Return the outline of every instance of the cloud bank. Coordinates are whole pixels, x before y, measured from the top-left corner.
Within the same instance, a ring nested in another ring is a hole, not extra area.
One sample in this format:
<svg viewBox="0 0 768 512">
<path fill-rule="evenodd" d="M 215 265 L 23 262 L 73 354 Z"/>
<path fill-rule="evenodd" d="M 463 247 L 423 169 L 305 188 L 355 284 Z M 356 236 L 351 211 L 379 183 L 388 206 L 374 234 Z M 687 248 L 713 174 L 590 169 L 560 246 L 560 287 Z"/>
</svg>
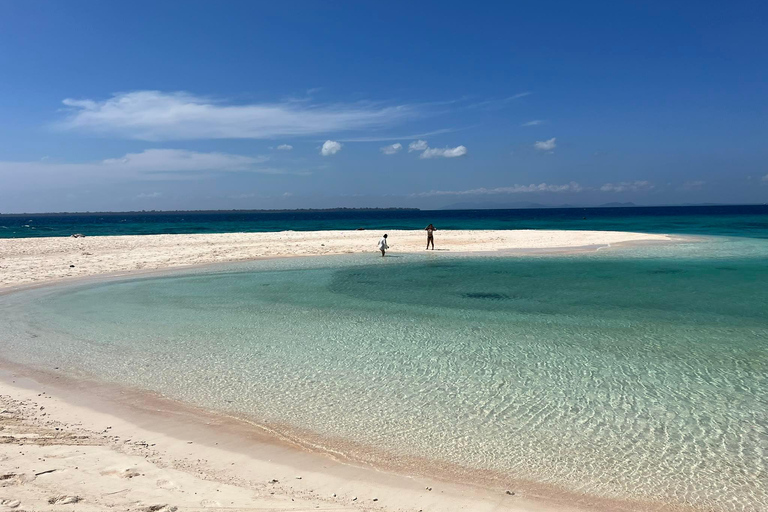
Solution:
<svg viewBox="0 0 768 512">
<path fill-rule="evenodd" d="M 26 162 L 0 161 L 0 178 L 7 183 L 19 182 L 18 176 L 44 181 L 72 183 L 76 181 L 81 184 L 112 179 L 187 179 L 199 177 L 204 174 L 224 172 L 251 172 L 273 174 L 290 174 L 281 170 L 262 166 L 269 158 L 260 156 L 255 157 L 214 152 L 205 153 L 176 149 L 151 149 L 138 153 L 130 153 L 121 157 L 82 163 L 60 163 L 49 160 Z"/>
<path fill-rule="evenodd" d="M 480 195 L 511 194 L 541 192 L 553 192 L 557 193 L 568 192 L 579 192 L 585 189 L 575 182 L 570 183 L 561 185 L 543 183 L 539 184 L 521 185 L 517 184 L 509 187 L 487 188 L 480 188 L 458 191 L 444 191 L 436 190 L 415 194 L 413 195 L 423 197 L 432 196 L 447 196 Z"/>
<path fill-rule="evenodd" d="M 103 101 L 88 99 L 66 99 L 62 101 L 68 109 L 67 118 L 56 125 L 59 129 L 83 131 L 100 135 L 152 141 L 210 139 L 267 139 L 285 136 L 300 136 L 388 127 L 417 115 L 415 108 L 407 105 L 383 106 L 370 103 L 330 104 L 311 104 L 306 102 L 288 101 L 269 103 L 231 104 L 183 92 L 167 92 L 146 90 L 117 94 Z"/>
<path fill-rule="evenodd" d="M 645 191 L 653 189 L 655 186 L 648 181 L 634 181 L 632 182 L 606 183 L 599 189 L 604 192 L 628 192 Z"/>
</svg>

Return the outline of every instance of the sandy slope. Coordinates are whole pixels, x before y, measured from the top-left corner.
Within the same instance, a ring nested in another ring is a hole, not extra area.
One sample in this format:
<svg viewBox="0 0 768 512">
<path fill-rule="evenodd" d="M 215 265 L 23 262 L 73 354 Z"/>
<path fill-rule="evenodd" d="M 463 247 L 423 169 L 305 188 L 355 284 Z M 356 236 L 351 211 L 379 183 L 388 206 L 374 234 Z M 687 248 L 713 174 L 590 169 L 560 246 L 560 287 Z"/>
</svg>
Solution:
<svg viewBox="0 0 768 512">
<path fill-rule="evenodd" d="M 164 268 L 267 257 L 357 253 L 376 253 L 376 244 L 382 233 L 370 231 L 323 231 L 319 232 L 233 233 L 217 234 L 120 236 L 108 237 L 0 239 L 0 288 L 55 279 Z M 435 233 L 437 251 L 470 252 L 483 251 L 572 249 L 581 247 L 604 246 L 625 242 L 661 242 L 673 239 L 667 235 L 598 231 L 541 231 L 537 230 L 491 231 L 452 230 Z M 423 231 L 388 231 L 392 253 L 424 252 L 426 236 Z"/>
</svg>

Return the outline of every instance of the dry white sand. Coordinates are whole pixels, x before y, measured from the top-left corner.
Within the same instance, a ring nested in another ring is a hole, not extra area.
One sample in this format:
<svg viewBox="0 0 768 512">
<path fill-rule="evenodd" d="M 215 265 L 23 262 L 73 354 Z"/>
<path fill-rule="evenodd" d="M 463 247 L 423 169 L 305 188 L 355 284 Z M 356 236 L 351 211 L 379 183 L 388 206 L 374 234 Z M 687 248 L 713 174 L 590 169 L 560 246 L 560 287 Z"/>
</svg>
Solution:
<svg viewBox="0 0 768 512">
<path fill-rule="evenodd" d="M 343 463 L 323 454 L 310 453 L 228 419 L 133 391 L 107 388 L 71 379 L 52 370 L 48 374 L 4 363 L 0 367 L 0 510 L 75 511 L 129 510 L 151 512 L 216 510 L 257 511 L 369 510 L 374 511 L 519 511 L 647 510 L 641 503 L 617 503 L 547 492 L 547 498 L 521 489 L 488 489 L 384 472 Z M 41 284 L 61 279 L 267 257 L 354 253 L 368 253 L 377 258 L 376 244 L 381 233 L 368 231 L 303 232 L 18 239 L 0 240 L 0 287 L 9 292 L 16 285 Z M 594 249 L 629 242 L 670 242 L 673 237 L 632 233 L 568 231 L 441 231 L 436 233 L 437 248 L 454 252 Z M 424 251 L 426 235 L 420 231 L 389 231 L 393 253 Z"/>
<path fill-rule="evenodd" d="M 0 239 L 0 288 L 57 279 L 148 270 L 268 257 L 276 257 L 355 253 L 377 254 L 376 245 L 382 233 L 371 231 L 342 231 L 159 235 L 72 238 L 68 237 L 50 238 Z M 452 230 L 435 232 L 436 253 L 449 252 L 522 251 L 530 250 L 549 251 L 609 246 L 629 242 L 669 242 L 674 238 L 666 235 L 602 231 L 567 231 L 521 230 L 496 231 Z M 424 252 L 427 238 L 423 231 L 389 231 L 390 253 Z"/>
</svg>

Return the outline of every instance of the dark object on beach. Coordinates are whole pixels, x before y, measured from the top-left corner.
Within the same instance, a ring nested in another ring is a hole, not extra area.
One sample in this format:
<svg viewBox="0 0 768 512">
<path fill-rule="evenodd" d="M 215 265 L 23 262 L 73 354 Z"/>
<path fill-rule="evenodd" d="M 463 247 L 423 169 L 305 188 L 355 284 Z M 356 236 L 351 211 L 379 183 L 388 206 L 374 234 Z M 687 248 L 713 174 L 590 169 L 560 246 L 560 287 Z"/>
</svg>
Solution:
<svg viewBox="0 0 768 512">
<path fill-rule="evenodd" d="M 73 268 L 76 266 L 72 264 L 68 267 Z"/>
<path fill-rule="evenodd" d="M 508 490 L 504 493 L 511 496 L 515 495 L 516 494 L 512 491 Z"/>
<path fill-rule="evenodd" d="M 78 233 L 74 233 L 76 234 L 72 234 L 71 237 L 76 238 L 84 238 L 85 236 L 84 234 Z"/>
</svg>

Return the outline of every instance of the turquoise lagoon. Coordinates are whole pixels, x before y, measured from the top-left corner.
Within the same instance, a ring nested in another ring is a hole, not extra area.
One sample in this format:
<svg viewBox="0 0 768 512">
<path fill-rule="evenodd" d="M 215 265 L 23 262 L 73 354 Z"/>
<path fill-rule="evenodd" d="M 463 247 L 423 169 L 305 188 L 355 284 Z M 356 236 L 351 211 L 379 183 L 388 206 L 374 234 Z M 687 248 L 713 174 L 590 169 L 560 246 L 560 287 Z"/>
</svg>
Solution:
<svg viewBox="0 0 768 512">
<path fill-rule="evenodd" d="M 607 250 L 587 254 L 468 257 L 441 254 L 307 258 L 234 264 L 157 276 L 28 290 L 0 297 L 0 347 L 5 358 L 39 367 L 57 366 L 70 373 L 159 392 L 167 397 L 247 418 L 361 461 L 433 465 L 525 482 L 546 484 L 577 493 L 725 511 L 766 511 L 768 502 L 768 241 L 712 237 L 692 243 Z"/>
</svg>

